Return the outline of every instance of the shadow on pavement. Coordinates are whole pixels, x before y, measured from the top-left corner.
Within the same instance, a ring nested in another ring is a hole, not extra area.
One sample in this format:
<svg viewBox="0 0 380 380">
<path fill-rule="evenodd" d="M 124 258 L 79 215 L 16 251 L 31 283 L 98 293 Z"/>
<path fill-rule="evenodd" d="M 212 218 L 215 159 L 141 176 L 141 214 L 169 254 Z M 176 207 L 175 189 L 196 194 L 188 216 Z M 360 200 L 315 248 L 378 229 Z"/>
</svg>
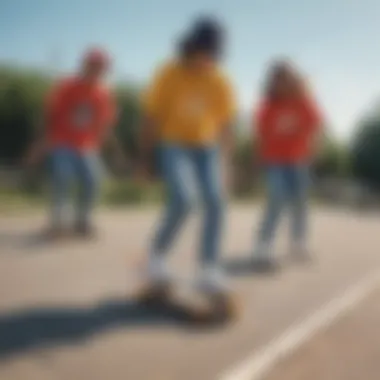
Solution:
<svg viewBox="0 0 380 380">
<path fill-rule="evenodd" d="M 248 256 L 239 257 L 227 260 L 222 264 L 227 275 L 234 277 L 257 275 L 268 276 L 274 275 L 278 273 L 281 269 L 281 263 L 278 261 L 262 261 L 254 260 Z"/>
<path fill-rule="evenodd" d="M 43 234 L 39 233 L 31 233 L 27 234 L 23 233 L 7 232 L 0 232 L 0 249 L 3 250 L 15 250 L 13 249 L 32 250 L 37 249 L 50 243 L 51 243 Z"/>
<path fill-rule="evenodd" d="M 68 234 L 61 237 L 54 238 L 47 235 L 45 231 L 37 231 L 39 232 L 26 233 L 0 232 L 0 250 L 9 251 L 17 250 L 26 251 L 31 251 L 35 250 L 37 251 L 41 248 L 48 246 L 58 246 L 62 244 L 68 243 L 79 242 L 92 242 L 97 241 L 99 236 L 97 234 L 93 236 L 77 236 L 72 234 Z"/>
<path fill-rule="evenodd" d="M 76 344 L 104 331 L 120 328 L 150 327 L 157 328 L 180 324 L 184 316 L 184 311 L 174 307 L 149 307 L 128 300 L 126 301 L 111 301 L 91 309 L 68 308 L 34 309 L 16 314 L 0 315 L 0 359 L 2 359 L 34 349 L 40 349 L 67 344 Z"/>
</svg>

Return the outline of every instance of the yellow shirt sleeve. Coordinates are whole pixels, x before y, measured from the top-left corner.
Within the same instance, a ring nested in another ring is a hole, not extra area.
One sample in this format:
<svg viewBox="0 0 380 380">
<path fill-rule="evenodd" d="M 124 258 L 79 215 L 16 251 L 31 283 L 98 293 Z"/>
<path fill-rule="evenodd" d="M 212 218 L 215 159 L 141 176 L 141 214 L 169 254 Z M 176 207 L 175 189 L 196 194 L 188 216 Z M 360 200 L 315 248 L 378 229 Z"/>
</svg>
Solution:
<svg viewBox="0 0 380 380">
<path fill-rule="evenodd" d="M 168 77 L 170 77 L 170 69 L 169 64 L 158 69 L 155 74 L 144 95 L 143 100 L 143 107 L 144 111 L 147 116 L 156 120 L 160 119 L 161 116 L 164 111 L 167 95 L 167 87 Z"/>
<path fill-rule="evenodd" d="M 233 86 L 228 78 L 224 75 L 219 75 L 219 84 L 218 89 L 219 87 L 218 95 L 219 93 L 218 112 L 218 117 L 219 121 L 223 126 L 233 122 L 236 116 L 237 110 L 237 105 L 235 92 Z"/>
</svg>

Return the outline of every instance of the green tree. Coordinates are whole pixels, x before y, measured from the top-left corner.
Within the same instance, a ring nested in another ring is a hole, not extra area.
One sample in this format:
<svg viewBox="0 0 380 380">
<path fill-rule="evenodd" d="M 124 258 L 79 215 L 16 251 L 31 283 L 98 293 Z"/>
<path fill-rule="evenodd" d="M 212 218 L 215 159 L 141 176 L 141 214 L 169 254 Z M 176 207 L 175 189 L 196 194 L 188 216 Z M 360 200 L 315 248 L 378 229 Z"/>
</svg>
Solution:
<svg viewBox="0 0 380 380">
<path fill-rule="evenodd" d="M 39 121 L 43 112 L 43 102 L 52 83 L 52 78 L 48 75 L 38 71 L 19 69 L 2 66 L 0 70 L 0 122 L 2 138 L 0 140 L 0 163 L 11 164 L 16 164 L 20 159 L 42 125 Z M 114 90 L 118 109 L 117 125 L 115 127 L 120 144 L 129 156 L 136 157 L 137 153 L 137 141 L 140 112 L 139 92 L 137 88 L 124 83 L 119 83 Z"/>
<path fill-rule="evenodd" d="M 322 135 L 322 140 L 314 162 L 312 166 L 314 174 L 317 178 L 337 177 L 341 178 L 345 178 L 349 176 L 351 171 L 350 166 L 351 165 L 347 148 L 344 143 L 341 142 L 329 134 Z"/>
<path fill-rule="evenodd" d="M 357 131 L 352 140 L 350 148 L 350 152 L 354 177 L 367 184 L 377 189 L 380 189 L 380 118 L 377 116 L 365 119 L 359 123 Z"/>
<path fill-rule="evenodd" d="M 38 124 L 37 121 L 41 112 L 44 96 L 50 83 L 50 79 L 37 72 L 26 72 L 5 67 L 0 67 L 0 122 L 2 133 L 2 138 L 0 141 L 0 161 L 4 163 L 11 164 L 16 163 L 23 153 L 33 137 Z"/>
<path fill-rule="evenodd" d="M 116 134 L 122 144 L 123 148 L 127 154 L 133 158 L 137 156 L 139 131 L 141 115 L 140 93 L 138 89 L 127 84 L 122 85 L 118 84 L 115 91 L 118 110 L 118 118 L 116 127 Z"/>
</svg>

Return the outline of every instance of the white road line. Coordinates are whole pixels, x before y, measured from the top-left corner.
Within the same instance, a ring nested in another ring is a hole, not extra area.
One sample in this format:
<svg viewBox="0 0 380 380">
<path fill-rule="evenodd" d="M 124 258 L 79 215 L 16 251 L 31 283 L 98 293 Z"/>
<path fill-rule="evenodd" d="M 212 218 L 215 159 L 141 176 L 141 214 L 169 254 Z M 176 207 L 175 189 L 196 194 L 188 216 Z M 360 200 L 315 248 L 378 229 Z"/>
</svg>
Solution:
<svg viewBox="0 0 380 380">
<path fill-rule="evenodd" d="M 262 380 L 277 363 L 290 355 L 301 346 L 322 330 L 326 328 L 343 315 L 353 309 L 375 289 L 380 282 L 380 271 L 377 271 L 369 275 L 350 288 L 341 295 L 331 301 L 308 317 L 301 323 L 294 326 L 289 329 L 277 339 L 265 346 L 260 350 L 256 351 L 245 360 L 220 377 L 220 380 Z"/>
</svg>

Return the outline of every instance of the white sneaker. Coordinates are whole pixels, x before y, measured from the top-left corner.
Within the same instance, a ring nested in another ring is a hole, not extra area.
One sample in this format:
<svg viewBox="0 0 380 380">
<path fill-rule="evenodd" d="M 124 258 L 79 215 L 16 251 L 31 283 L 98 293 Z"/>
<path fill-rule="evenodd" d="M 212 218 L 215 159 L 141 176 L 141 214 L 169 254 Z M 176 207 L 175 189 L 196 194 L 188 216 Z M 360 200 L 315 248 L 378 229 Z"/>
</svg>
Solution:
<svg viewBox="0 0 380 380">
<path fill-rule="evenodd" d="M 168 266 L 165 259 L 159 255 L 152 255 L 149 260 L 146 273 L 148 278 L 148 281 L 153 284 L 166 284 L 171 282 L 171 278 Z"/>
<path fill-rule="evenodd" d="M 210 294 L 220 293 L 224 293 L 228 291 L 228 287 L 227 280 L 222 270 L 214 266 L 207 266 L 202 268 L 198 277 L 196 285 L 197 288 L 200 292 Z"/>
</svg>

